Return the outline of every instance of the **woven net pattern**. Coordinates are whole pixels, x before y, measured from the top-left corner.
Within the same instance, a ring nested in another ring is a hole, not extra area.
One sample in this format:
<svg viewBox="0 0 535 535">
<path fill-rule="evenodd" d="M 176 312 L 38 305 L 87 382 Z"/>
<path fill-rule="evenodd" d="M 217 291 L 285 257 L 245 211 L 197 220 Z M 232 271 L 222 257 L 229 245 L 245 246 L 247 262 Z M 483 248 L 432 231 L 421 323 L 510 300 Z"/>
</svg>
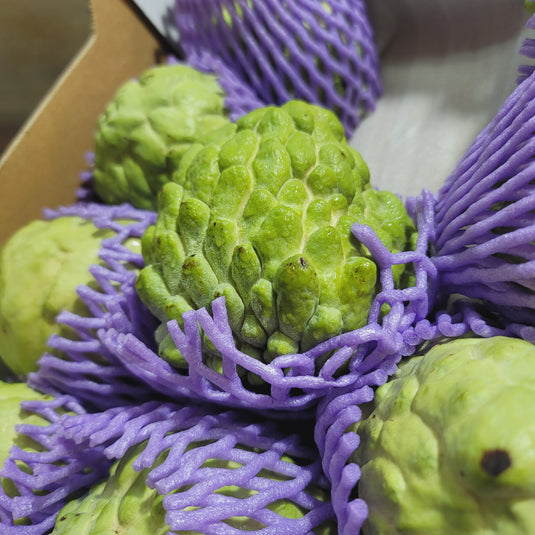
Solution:
<svg viewBox="0 0 535 535">
<path fill-rule="evenodd" d="M 373 109 L 381 91 L 378 59 L 365 4 L 362 0 L 328 0 L 324 2 L 309 0 L 252 2 L 248 0 L 175 0 L 175 17 L 187 63 L 202 70 L 211 70 L 219 74 L 221 84 L 231 96 L 233 87 L 243 92 L 240 86 L 250 88 L 248 96 L 255 96 L 262 105 L 274 104 L 279 105 L 291 99 L 300 99 L 326 107 L 335 111 L 349 136 L 365 114 Z M 250 102 L 255 107 L 241 109 L 240 114 L 256 108 L 254 97 Z M 231 98 L 230 104 L 240 101 L 236 98 Z"/>
<path fill-rule="evenodd" d="M 111 327 L 101 334 L 100 338 L 106 347 L 131 373 L 163 395 L 173 398 L 187 396 L 229 406 L 244 407 L 261 411 L 291 411 L 309 409 L 331 390 L 359 384 L 362 376 L 374 371 L 383 361 L 391 362 L 404 346 L 402 332 L 415 322 L 425 318 L 434 300 L 431 290 L 435 274 L 434 267 L 425 253 L 433 222 L 431 195 L 425 194 L 412 203 L 420 208 L 414 212 L 418 218 L 419 239 L 416 250 L 391 254 L 368 226 L 355 224 L 352 230 L 357 239 L 367 247 L 379 267 L 381 289 L 372 304 L 368 323 L 365 327 L 336 336 L 303 353 L 283 355 L 266 364 L 242 352 L 236 347 L 228 320 L 224 297 L 213 301 L 210 314 L 205 308 L 185 312 L 183 330 L 175 320 L 167 324 L 170 335 L 188 364 L 187 372 L 179 372 L 159 356 L 151 346 L 131 332 Z M 414 285 L 403 289 L 395 288 L 391 267 L 396 264 L 410 264 L 414 272 Z M 201 342 L 204 335 L 222 356 L 222 371 L 217 371 L 204 362 Z M 258 389 L 242 379 L 245 374 L 252 374 L 262 381 Z M 385 305 L 390 311 L 382 316 Z"/>
<path fill-rule="evenodd" d="M 9 479 L 14 486 L 16 492 L 6 491 L 8 487 L 0 486 L 0 513 L 2 533 L 6 535 L 40 535 L 46 533 L 53 527 L 56 514 L 72 496 L 76 496 L 107 475 L 110 463 L 103 454 L 103 448 L 97 447 L 83 452 L 74 440 L 63 438 L 60 429 L 63 419 L 69 415 L 82 415 L 85 411 L 72 396 L 60 396 L 46 401 L 28 401 L 21 403 L 24 409 L 41 417 L 43 421 L 43 425 L 19 424 L 17 431 L 31 440 L 32 448 L 23 449 L 14 445 L 0 472 L 0 477 Z"/>
<path fill-rule="evenodd" d="M 128 205 L 108 206 L 91 203 L 79 203 L 74 205 L 46 211 L 45 216 L 49 218 L 76 216 L 92 221 L 96 227 L 114 230 L 114 234 L 104 240 L 100 256 L 102 263 L 93 265 L 90 270 L 98 287 L 78 286 L 77 291 L 88 310 L 88 316 L 81 316 L 64 310 L 57 318 L 58 322 L 72 328 L 76 334 L 72 339 L 53 334 L 47 345 L 61 353 L 61 358 L 46 352 L 40 359 L 38 372 L 29 375 L 28 384 L 37 390 L 53 395 L 69 394 L 75 391 L 79 401 L 97 410 L 150 398 L 155 393 L 143 383 L 132 376 L 100 340 L 98 333 L 112 327 L 122 331 L 135 333 L 139 339 L 146 340 L 150 338 L 155 327 L 151 316 L 141 304 L 135 292 L 134 283 L 137 270 L 143 263 L 141 255 L 127 247 L 128 240 L 138 240 L 147 226 L 155 220 L 155 214 L 135 209 Z"/>
<path fill-rule="evenodd" d="M 40 478 L 52 481 L 57 488 L 63 488 L 83 467 L 91 469 L 96 458 L 105 454 L 105 473 L 109 469 L 111 461 L 122 458 L 132 447 L 140 446 L 140 451 L 132 467 L 137 471 L 148 469 L 147 485 L 164 496 L 165 520 L 172 531 L 191 531 L 206 534 L 232 535 L 248 533 L 276 534 L 280 533 L 309 534 L 316 526 L 333 521 L 334 516 L 328 496 L 327 485 L 316 450 L 305 445 L 301 436 L 289 433 L 275 424 L 235 412 L 199 406 L 184 406 L 153 401 L 137 406 L 116 407 L 100 413 L 88 413 L 63 417 L 60 425 L 48 430 L 54 439 L 55 459 L 60 455 L 76 457 L 79 464 L 67 463 L 62 471 L 55 470 L 52 459 L 44 453 L 35 456 L 40 462 Z M 15 499 L 16 507 L 26 512 L 36 510 L 44 502 L 38 495 Z M 20 527 L 12 532 L 17 535 L 42 534 L 55 516 L 50 513 L 46 523 Z M 296 518 L 287 518 L 272 505 L 282 501 L 292 502 L 301 512 Z M 253 521 L 253 529 L 237 527 L 233 519 Z M 36 484 L 37 475 L 27 477 L 28 484 Z M 22 458 L 25 454 L 18 451 L 14 458 Z"/>
<path fill-rule="evenodd" d="M 508 321 L 535 325 L 535 315 L 533 308 L 535 269 L 535 225 L 533 216 L 535 208 L 535 140 L 533 136 L 535 121 L 535 78 L 531 75 L 512 92 L 493 120 L 476 138 L 438 193 L 436 205 L 436 238 L 433 262 L 439 272 L 440 286 L 445 295 L 455 293 L 482 300 L 488 305 L 500 311 Z"/>
</svg>

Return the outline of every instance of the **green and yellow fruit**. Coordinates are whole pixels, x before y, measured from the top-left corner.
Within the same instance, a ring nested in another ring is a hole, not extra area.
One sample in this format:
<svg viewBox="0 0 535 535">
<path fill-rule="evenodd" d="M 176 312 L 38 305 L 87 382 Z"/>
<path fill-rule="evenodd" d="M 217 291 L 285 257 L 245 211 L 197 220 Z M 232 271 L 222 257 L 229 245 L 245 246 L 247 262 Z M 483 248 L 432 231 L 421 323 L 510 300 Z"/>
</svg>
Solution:
<svg viewBox="0 0 535 535">
<path fill-rule="evenodd" d="M 99 119 L 95 142 L 94 182 L 96 191 L 103 201 L 110 204 L 129 203 L 136 207 L 144 209 L 154 209 L 156 205 L 156 196 L 162 185 L 170 181 L 184 154 L 194 143 L 202 144 L 228 136 L 234 128 L 227 117 L 227 112 L 224 106 L 225 94 L 219 86 L 215 76 L 198 71 L 186 65 L 177 64 L 156 66 L 144 72 L 139 79 L 126 82 L 117 92 Z"/>
<path fill-rule="evenodd" d="M 526 341 L 504 337 L 460 339 L 435 346 L 423 356 L 414 357 L 403 363 L 390 381 L 378 388 L 369 415 L 356 427 L 362 441 L 353 459 L 363 468 L 357 494 L 368 503 L 369 515 L 363 530 L 363 534 L 465 534 L 506 535 L 535 533 L 535 410 L 535 346 Z"/>
<path fill-rule="evenodd" d="M 182 314 L 188 310 L 209 306 L 216 297 L 224 296 L 237 346 L 247 353 L 268 362 L 276 356 L 306 350 L 335 335 L 361 327 L 367 323 L 371 303 L 378 290 L 378 269 L 369 251 L 351 234 L 351 226 L 356 222 L 369 225 L 392 252 L 412 249 L 416 233 L 414 225 L 399 198 L 392 193 L 374 190 L 369 183 L 369 171 L 361 156 L 347 144 L 342 126 L 332 112 L 300 101 L 292 101 L 282 106 L 258 109 L 237 121 L 235 134 L 219 146 L 210 144 L 190 150 L 172 183 L 167 184 L 160 193 L 157 223 L 148 229 L 143 238 L 143 254 L 146 266 L 141 272 L 137 284 L 138 293 L 150 309 L 163 323 L 157 334 L 161 355 L 179 368 L 186 364 L 169 339 L 164 323 L 175 318 L 182 326 Z M 402 284 L 404 266 L 396 266 L 394 275 L 397 284 Z"/>
</svg>

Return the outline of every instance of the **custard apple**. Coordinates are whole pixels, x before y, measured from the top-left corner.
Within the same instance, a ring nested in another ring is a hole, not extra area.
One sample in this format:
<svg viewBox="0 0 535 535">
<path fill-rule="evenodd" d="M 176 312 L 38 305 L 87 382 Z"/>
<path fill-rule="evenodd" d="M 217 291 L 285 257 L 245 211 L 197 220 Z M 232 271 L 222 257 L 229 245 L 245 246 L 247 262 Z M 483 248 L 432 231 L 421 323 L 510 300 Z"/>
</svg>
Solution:
<svg viewBox="0 0 535 535">
<path fill-rule="evenodd" d="M 82 315 L 88 315 L 87 308 L 76 292 L 77 286 L 83 284 L 93 287 L 96 283 L 89 270 L 91 265 L 99 262 L 98 254 L 103 239 L 114 234 L 112 230 L 97 228 L 92 221 L 76 216 L 65 216 L 50 220 L 34 220 L 22 227 L 5 243 L 0 252 L 0 358 L 15 375 L 24 376 L 38 367 L 37 362 L 47 349 L 47 341 L 53 333 L 72 338 L 68 328 L 55 322 L 60 311 L 66 310 Z M 140 252 L 140 240 L 128 239 L 128 245 L 131 250 Z"/>
<path fill-rule="evenodd" d="M 95 140 L 94 184 L 96 192 L 104 202 L 111 204 L 129 203 L 136 207 L 144 209 L 155 209 L 156 197 L 161 186 L 170 180 L 184 153 L 193 143 L 203 143 L 229 135 L 235 129 L 228 118 L 224 103 L 225 96 L 215 77 L 181 64 L 156 66 L 144 72 L 138 80 L 131 80 L 121 86 L 99 119 Z"/>
<path fill-rule="evenodd" d="M 369 183 L 369 171 L 361 156 L 346 142 L 342 125 L 331 111 L 300 101 L 291 101 L 280 107 L 271 106 L 253 111 L 236 122 L 236 133 L 219 147 L 208 145 L 192 149 L 175 175 L 176 181 L 164 186 L 159 198 L 157 223 L 148 229 L 141 241 L 145 266 L 138 277 L 137 290 L 143 301 L 162 323 L 156 334 L 162 356 L 179 369 L 187 365 L 174 346 L 164 324 L 174 318 L 182 326 L 182 315 L 186 310 L 208 307 L 215 298 L 224 296 L 237 347 L 248 354 L 267 362 L 279 355 L 304 351 L 337 334 L 361 327 L 367 323 L 370 305 L 378 290 L 378 269 L 368 250 L 350 232 L 354 222 L 368 224 L 392 252 L 414 248 L 416 230 L 400 199 L 390 192 L 374 190 Z M 394 275 L 398 284 L 403 284 L 404 266 L 395 266 Z M 221 365 L 213 353 L 213 368 Z M 206 354 L 210 356 L 210 344 L 206 342 Z"/>
<path fill-rule="evenodd" d="M 361 440 L 354 459 L 363 468 L 357 494 L 368 504 L 369 516 L 363 527 L 363 534 L 448 534 L 513 535 L 535 533 L 535 410 L 535 346 L 523 340 L 498 336 L 486 339 L 470 338 L 453 340 L 434 347 L 422 356 L 416 356 L 402 363 L 390 381 L 378 388 L 368 416 L 356 426 Z"/>
</svg>

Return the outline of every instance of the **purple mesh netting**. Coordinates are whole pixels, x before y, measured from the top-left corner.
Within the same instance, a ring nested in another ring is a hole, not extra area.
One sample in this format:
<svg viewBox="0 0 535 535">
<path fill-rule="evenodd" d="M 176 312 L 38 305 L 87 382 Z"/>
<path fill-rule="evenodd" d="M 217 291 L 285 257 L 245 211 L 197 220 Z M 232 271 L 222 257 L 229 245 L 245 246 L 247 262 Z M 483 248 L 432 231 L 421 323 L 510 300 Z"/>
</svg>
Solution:
<svg viewBox="0 0 535 535">
<path fill-rule="evenodd" d="M 315 429 L 315 439 L 319 449 L 324 472 L 332 483 L 331 500 L 337 518 L 339 535 L 352 535 L 360 533 L 361 525 L 367 517 L 368 509 L 364 501 L 355 496 L 355 488 L 360 478 L 360 468 L 356 463 L 351 461 L 351 457 L 359 444 L 359 435 L 347 429 L 361 419 L 361 411 L 358 405 L 371 401 L 373 397 L 373 389 L 368 384 L 352 390 L 332 393 L 323 400 L 318 407 Z M 376 384 L 381 384 L 386 380 L 385 376 Z"/>
<path fill-rule="evenodd" d="M 530 59 L 535 59 L 535 39 L 531 38 L 526 38 L 522 44 L 520 50 L 520 54 Z M 517 79 L 517 83 L 520 83 L 526 79 L 532 74 L 535 69 L 535 65 L 531 64 L 521 64 L 518 69 L 519 75 Z M 532 15 L 527 22 L 526 27 L 531 30 L 535 30 L 535 15 Z"/>
<path fill-rule="evenodd" d="M 77 399 L 91 407 L 101 409 L 154 397 L 154 391 L 130 374 L 99 339 L 98 333 L 112 327 L 135 334 L 139 339 L 149 341 L 157 324 L 138 299 L 134 285 L 137 269 L 143 265 L 141 254 L 132 251 L 124 244 L 130 239 L 138 240 L 148 225 L 155 221 L 155 213 L 135 209 L 128 205 L 108 206 L 91 203 L 79 203 L 71 206 L 45 212 L 46 217 L 52 218 L 75 215 L 92 221 L 97 227 L 115 230 L 115 234 L 103 241 L 101 253 L 102 265 L 93 265 L 90 271 L 98 284 L 98 289 L 81 285 L 76 290 L 89 310 L 89 316 L 85 317 L 65 311 L 58 316 L 57 321 L 72 328 L 76 334 L 71 340 L 55 334 L 48 340 L 48 346 L 62 353 L 62 358 L 47 353 L 40 358 L 38 371 L 29 375 L 28 384 L 35 389 L 53 395 L 58 395 L 76 392 Z"/>
<path fill-rule="evenodd" d="M 82 451 L 74 440 L 63 437 L 59 430 L 67 414 L 84 415 L 84 410 L 72 396 L 61 396 L 49 401 L 28 401 L 21 404 L 24 409 L 43 417 L 43 425 L 20 424 L 16 430 L 33 441 L 33 445 L 25 450 L 14 445 L 0 472 L 0 477 L 11 479 L 19 493 L 14 496 L 9 495 L 4 488 L 0 485 L 0 515 L 3 535 L 40 535 L 46 533 L 53 527 L 56 514 L 72 496 L 84 491 L 107 475 L 110 463 L 103 453 L 104 448 L 98 446 L 90 450 Z M 20 519 L 25 519 L 26 525 L 20 525 Z"/>
<path fill-rule="evenodd" d="M 255 100 L 263 105 L 280 104 L 295 98 L 324 106 L 336 112 L 349 136 L 365 114 L 373 109 L 381 91 L 378 59 L 365 4 L 362 0 L 330 0 L 323 2 L 299 0 L 290 3 L 271 0 L 252 2 L 245 0 L 175 0 L 175 17 L 187 63 L 197 68 L 216 72 L 229 96 L 228 104 L 235 116 L 259 107 Z M 234 92 L 236 90 L 249 100 L 243 106 Z M 241 105 L 239 110 L 232 108 L 236 103 Z"/>
<path fill-rule="evenodd" d="M 372 304 L 369 321 L 365 327 L 336 336 L 303 353 L 279 356 L 269 363 L 260 362 L 236 348 L 228 321 L 224 298 L 219 298 L 212 303 L 212 315 L 205 309 L 190 311 L 184 315 L 184 330 L 180 329 L 176 321 L 168 322 L 168 328 L 173 340 L 188 364 L 187 374 L 181 374 L 160 358 L 152 348 L 133 333 L 112 327 L 103 332 L 100 337 L 107 349 L 133 374 L 162 394 L 173 398 L 185 396 L 205 399 L 215 403 L 261 410 L 295 411 L 310 408 L 331 390 L 359 384 L 363 376 L 373 371 L 381 364 L 395 360 L 404 343 L 401 333 L 416 321 L 424 320 L 433 303 L 433 291 L 434 267 L 425 254 L 433 222 L 432 197 L 426 193 L 412 203 L 420 208 L 415 214 L 418 218 L 419 240 L 415 251 L 390 253 L 368 226 L 355 224 L 352 229 L 354 234 L 370 251 L 379 267 L 381 290 Z M 396 289 L 391 270 L 394 264 L 411 264 L 415 274 L 415 285 L 404 289 Z M 213 369 L 203 361 L 200 329 L 222 356 L 222 374 Z M 240 376 L 244 370 L 261 378 L 265 385 L 264 391 L 256 391 L 242 383 Z M 382 318 L 383 305 L 389 305 L 390 311 Z"/>
<path fill-rule="evenodd" d="M 457 293 L 479 299 L 501 312 L 507 321 L 535 325 L 534 297 L 535 263 L 535 224 L 533 216 L 535 208 L 535 140 L 533 136 L 535 125 L 535 76 L 531 75 L 513 91 L 493 120 L 477 137 L 437 195 L 435 211 L 436 225 L 436 238 L 432 260 L 439 273 L 441 291 L 445 295 Z"/>
<path fill-rule="evenodd" d="M 44 453 L 33 456 L 40 462 L 41 478 L 47 478 L 58 489 L 77 477 L 80 467 L 92 468 L 96 458 L 105 454 L 107 461 L 102 464 L 107 472 L 111 461 L 122 458 L 128 449 L 141 444 L 142 450 L 132 466 L 139 471 L 148 468 L 147 485 L 165 497 L 163 503 L 166 513 L 166 521 L 172 530 L 193 530 L 205 534 L 232 535 L 244 532 L 224 522 L 233 516 L 247 516 L 266 526 L 249 533 L 305 535 L 324 522 L 335 520 L 331 504 L 315 497 L 310 486 L 320 490 L 328 497 L 328 488 L 316 450 L 305 445 L 303 437 L 286 432 L 276 424 L 232 411 L 196 406 L 187 407 L 152 401 L 139 406 L 116 407 L 101 413 L 65 416 L 53 430 L 53 449 L 69 459 L 74 449 L 78 464 L 68 463 L 63 470 L 57 470 L 51 462 L 60 456 L 57 452 L 53 459 Z M 302 518 L 288 519 L 267 507 L 278 500 L 290 500 L 304 512 Z M 10 533 L 17 535 L 38 535 L 46 532 L 55 513 L 47 513 L 46 523 L 20 527 Z M 42 505 L 41 496 L 29 496 L 15 500 L 24 513 L 35 510 Z M 215 492 L 230 485 L 254 491 L 247 497 Z M 27 477 L 29 484 L 35 484 L 37 475 Z M 161 464 L 155 463 L 159 456 L 168 452 Z M 209 461 L 214 460 L 223 461 L 220 466 Z"/>
</svg>

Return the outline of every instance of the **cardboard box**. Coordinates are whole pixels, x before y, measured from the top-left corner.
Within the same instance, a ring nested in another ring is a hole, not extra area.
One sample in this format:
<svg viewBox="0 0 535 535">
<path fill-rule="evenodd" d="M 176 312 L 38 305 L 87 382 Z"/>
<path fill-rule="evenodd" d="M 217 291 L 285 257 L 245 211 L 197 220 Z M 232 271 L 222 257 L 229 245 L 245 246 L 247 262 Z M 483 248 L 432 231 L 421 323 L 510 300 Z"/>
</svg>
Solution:
<svg viewBox="0 0 535 535">
<path fill-rule="evenodd" d="M 5 151 L 0 161 L 0 245 L 18 228 L 33 219 L 41 217 L 43 208 L 71 204 L 75 201 L 75 193 L 79 183 L 79 173 L 86 168 L 85 154 L 93 148 L 93 139 L 98 117 L 121 84 L 159 61 L 166 54 L 165 45 L 137 7 L 129 0 L 90 0 L 93 22 L 93 29 L 87 41 Z"/>
</svg>

